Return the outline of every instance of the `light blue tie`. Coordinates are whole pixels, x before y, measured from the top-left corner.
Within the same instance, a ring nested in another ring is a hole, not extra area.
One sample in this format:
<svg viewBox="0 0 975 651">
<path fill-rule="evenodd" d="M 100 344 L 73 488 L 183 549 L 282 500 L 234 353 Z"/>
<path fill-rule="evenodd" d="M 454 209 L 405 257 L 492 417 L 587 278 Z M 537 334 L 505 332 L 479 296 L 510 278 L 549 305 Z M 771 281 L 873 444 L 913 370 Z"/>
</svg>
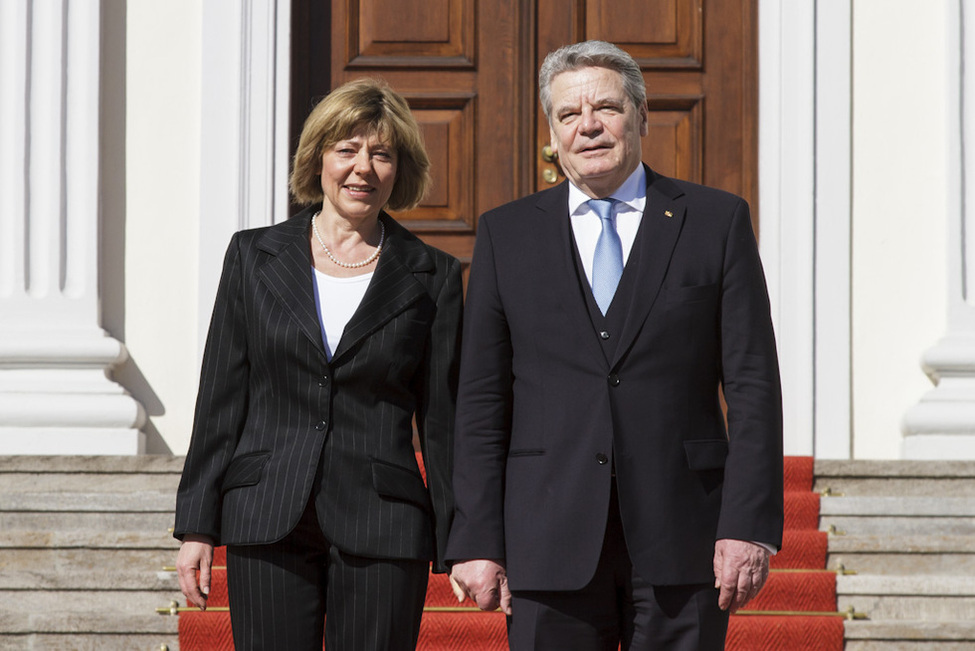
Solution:
<svg viewBox="0 0 975 651">
<path fill-rule="evenodd" d="M 601 311 L 605 316 L 611 303 L 623 271 L 622 244 L 616 229 L 614 210 L 615 199 L 593 199 L 588 202 L 591 208 L 600 217 L 602 229 L 595 248 L 592 272 L 592 289 L 595 300 Z"/>
</svg>

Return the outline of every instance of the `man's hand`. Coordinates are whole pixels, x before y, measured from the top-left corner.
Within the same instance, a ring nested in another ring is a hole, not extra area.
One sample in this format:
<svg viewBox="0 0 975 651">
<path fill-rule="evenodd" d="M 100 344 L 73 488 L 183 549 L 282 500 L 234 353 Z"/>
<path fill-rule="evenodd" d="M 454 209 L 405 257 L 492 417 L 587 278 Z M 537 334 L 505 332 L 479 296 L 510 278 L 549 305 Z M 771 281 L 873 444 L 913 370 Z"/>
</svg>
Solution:
<svg viewBox="0 0 975 651">
<path fill-rule="evenodd" d="M 186 534 L 181 544 L 176 563 L 179 584 L 182 592 L 190 604 L 196 606 L 202 611 L 206 610 L 207 598 L 210 588 L 214 542 L 207 536 L 192 534 Z M 197 571 L 199 571 L 199 584 L 197 580 Z"/>
<path fill-rule="evenodd" d="M 718 605 L 723 610 L 729 610 L 733 613 L 742 608 L 757 595 L 765 583 L 768 575 L 769 561 L 769 553 L 765 548 L 750 542 L 731 539 L 724 539 L 716 541 L 713 565 L 715 580 L 715 588 L 720 588 Z"/>
<path fill-rule="evenodd" d="M 454 564 L 450 574 L 451 585 L 459 602 L 463 602 L 465 596 L 471 598 L 481 610 L 492 611 L 500 607 L 505 614 L 511 615 L 511 597 L 508 587 L 505 567 L 496 561 L 480 559 L 460 562 Z"/>
</svg>

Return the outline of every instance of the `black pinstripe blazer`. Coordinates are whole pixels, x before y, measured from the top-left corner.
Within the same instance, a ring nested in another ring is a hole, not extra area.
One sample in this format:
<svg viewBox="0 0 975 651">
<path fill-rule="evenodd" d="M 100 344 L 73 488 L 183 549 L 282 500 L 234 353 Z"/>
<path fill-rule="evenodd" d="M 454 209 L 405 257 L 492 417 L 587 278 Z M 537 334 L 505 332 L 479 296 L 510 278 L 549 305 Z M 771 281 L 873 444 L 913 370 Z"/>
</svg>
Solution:
<svg viewBox="0 0 975 651">
<path fill-rule="evenodd" d="M 374 275 L 359 306 L 346 327 L 331 362 L 327 361 L 317 309 L 308 232 L 315 206 L 278 225 L 235 233 L 227 252 L 205 351 L 192 436 L 177 496 L 175 537 L 191 533 L 209 535 L 220 544 L 262 544 L 280 540 L 294 528 L 314 490 L 319 521 L 328 540 L 346 552 L 369 557 L 436 560 L 435 568 L 443 571 L 442 556 L 453 505 L 450 485 L 453 425 L 461 312 L 461 274 L 458 260 L 425 244 L 383 212 L 387 238 Z M 419 432 L 429 488 L 425 487 L 418 470 L 412 445 L 413 417 Z"/>
</svg>

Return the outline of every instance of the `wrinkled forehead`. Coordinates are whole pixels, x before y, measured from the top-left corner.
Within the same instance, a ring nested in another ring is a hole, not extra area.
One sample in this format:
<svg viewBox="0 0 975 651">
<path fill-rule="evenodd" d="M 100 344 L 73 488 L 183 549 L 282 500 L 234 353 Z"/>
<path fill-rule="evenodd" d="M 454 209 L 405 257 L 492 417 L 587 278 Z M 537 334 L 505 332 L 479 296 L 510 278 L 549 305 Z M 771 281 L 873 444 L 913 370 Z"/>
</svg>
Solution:
<svg viewBox="0 0 975 651">
<path fill-rule="evenodd" d="M 624 89 L 621 75 L 616 71 L 606 68 L 589 66 L 566 71 L 554 76 L 551 81 L 550 88 L 553 108 L 566 103 L 575 104 L 581 102 L 612 99 L 617 100 L 626 100 L 627 96 Z"/>
</svg>

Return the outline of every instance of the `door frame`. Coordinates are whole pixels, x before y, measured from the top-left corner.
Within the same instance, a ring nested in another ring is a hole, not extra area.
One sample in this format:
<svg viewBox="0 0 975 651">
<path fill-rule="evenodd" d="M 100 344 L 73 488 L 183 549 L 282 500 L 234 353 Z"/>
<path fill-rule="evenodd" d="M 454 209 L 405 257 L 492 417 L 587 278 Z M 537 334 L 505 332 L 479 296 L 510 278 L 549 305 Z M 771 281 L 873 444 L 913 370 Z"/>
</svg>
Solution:
<svg viewBox="0 0 975 651">
<path fill-rule="evenodd" d="M 851 104 L 852 0 L 833 2 L 759 0 L 759 210 L 761 217 L 761 247 L 778 336 L 785 400 L 787 454 L 813 454 L 821 458 L 850 458 L 852 453 L 851 324 L 850 296 L 851 208 Z M 287 174 L 289 153 L 291 0 L 216 0 L 203 4 L 202 43 L 201 171 L 198 324 L 201 354 L 225 245 L 235 230 L 280 222 L 288 216 Z"/>
</svg>

